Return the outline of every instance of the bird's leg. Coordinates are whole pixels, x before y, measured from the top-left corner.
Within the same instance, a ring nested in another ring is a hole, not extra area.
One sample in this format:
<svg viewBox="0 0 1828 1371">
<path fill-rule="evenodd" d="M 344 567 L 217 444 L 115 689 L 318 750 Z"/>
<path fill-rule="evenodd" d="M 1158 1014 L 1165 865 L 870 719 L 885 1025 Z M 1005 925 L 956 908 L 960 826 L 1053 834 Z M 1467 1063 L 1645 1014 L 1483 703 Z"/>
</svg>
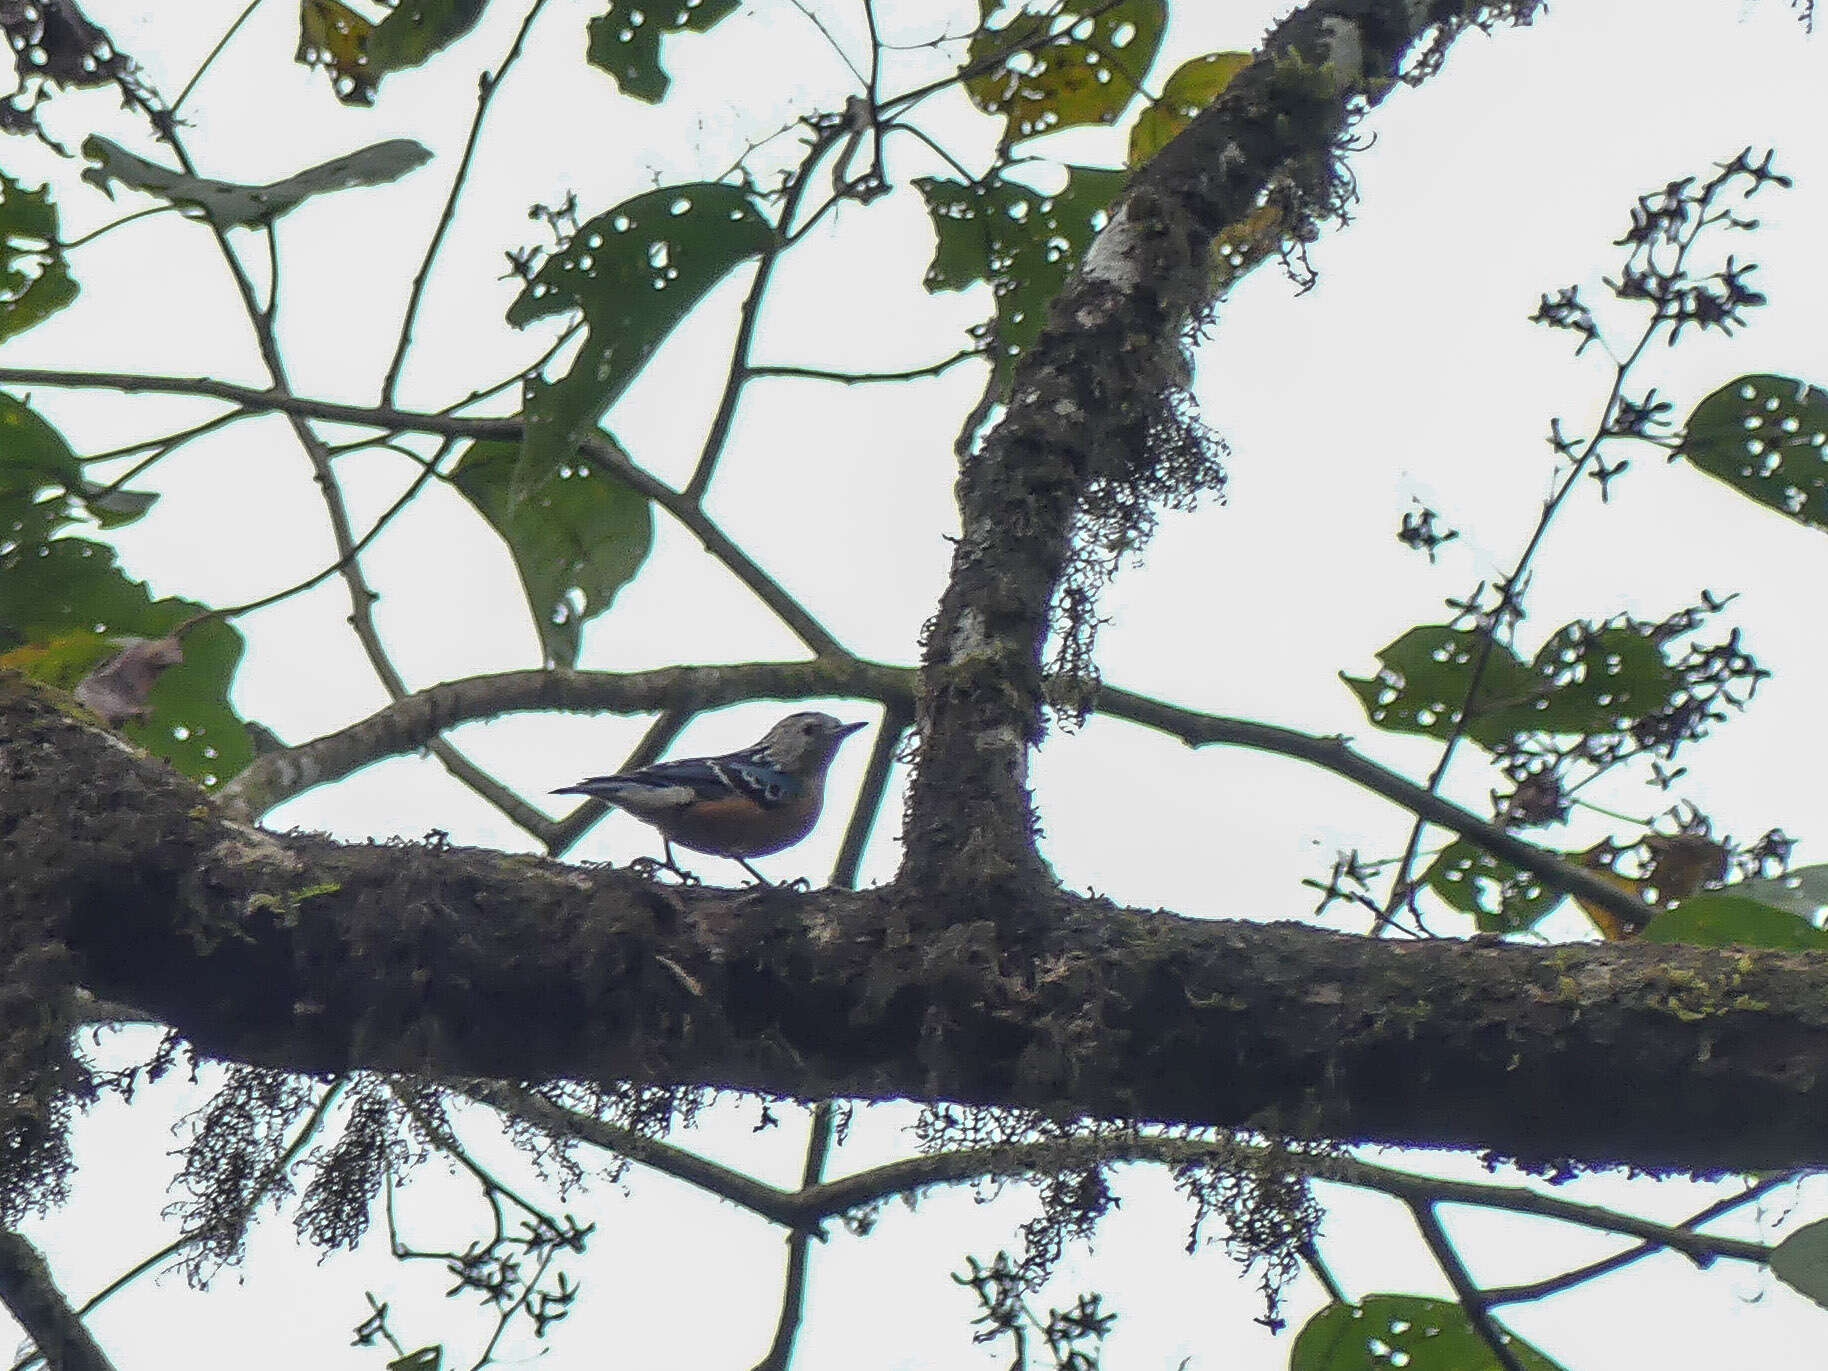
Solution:
<svg viewBox="0 0 1828 1371">
<path fill-rule="evenodd" d="M 665 855 L 663 859 L 647 857 L 638 858 L 631 862 L 631 868 L 651 879 L 655 873 L 664 870 L 674 875 L 682 885 L 697 885 L 701 883 L 695 874 L 680 867 L 676 862 L 670 841 L 663 839 Z"/>
<path fill-rule="evenodd" d="M 678 865 L 675 858 L 670 840 L 663 836 L 663 846 L 665 854 L 664 867 L 675 874 L 684 885 L 696 885 L 701 884 L 700 880 L 695 874 L 685 870 Z"/>
<path fill-rule="evenodd" d="M 774 888 L 775 883 L 771 881 L 750 864 L 747 860 L 739 856 L 733 857 L 756 881 L 762 888 Z"/>
</svg>

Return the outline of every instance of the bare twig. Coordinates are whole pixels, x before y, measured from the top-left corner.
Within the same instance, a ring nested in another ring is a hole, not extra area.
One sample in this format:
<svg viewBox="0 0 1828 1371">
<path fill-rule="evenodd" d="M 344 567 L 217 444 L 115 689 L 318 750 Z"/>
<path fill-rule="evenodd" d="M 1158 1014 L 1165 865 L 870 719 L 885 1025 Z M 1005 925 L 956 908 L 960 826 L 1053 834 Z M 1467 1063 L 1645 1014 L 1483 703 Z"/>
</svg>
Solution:
<svg viewBox="0 0 1828 1371">
<path fill-rule="evenodd" d="M 750 365 L 745 372 L 751 378 L 769 377 L 828 381 L 846 385 L 913 380 L 937 376 L 966 361 L 983 356 L 983 349 L 979 347 L 963 348 L 939 362 L 905 370 L 857 372 L 784 365 Z"/>
<path fill-rule="evenodd" d="M 1496 1307 L 1505 1304 L 1537 1300 L 1583 1284 L 1666 1249 L 1663 1243 L 1646 1239 L 1619 1253 L 1539 1281 L 1505 1287 L 1490 1287 L 1482 1292 L 1488 1306 Z M 1798 1179 L 1800 1173 L 1785 1172 L 1760 1177 L 1738 1193 L 1715 1202 L 1683 1221 L 1678 1227 L 1692 1229 L 1758 1199 L 1773 1189 Z"/>
<path fill-rule="evenodd" d="M 249 2 L 204 58 L 171 105 L 169 112 L 175 122 L 177 114 L 193 91 L 236 34 L 260 4 L 262 0 L 249 0 Z"/>
<path fill-rule="evenodd" d="M 1431 1203 L 1411 1200 L 1409 1206 L 1422 1237 L 1453 1290 L 1474 1331 L 1486 1345 L 1503 1371 L 1524 1371 L 1506 1333 L 1491 1316 L 1486 1302 L 1439 1221 Z"/>
<path fill-rule="evenodd" d="M 793 221 L 815 168 L 835 141 L 835 133 L 816 133 L 807 152 L 784 189 L 775 239 L 759 258 L 749 290 L 744 299 L 723 389 L 695 466 L 682 494 L 694 504 L 702 502 L 725 447 L 748 372 L 748 361 L 763 302 L 777 264 L 790 243 Z"/>
<path fill-rule="evenodd" d="M 810 1244 L 816 1230 L 809 1226 L 797 1226 L 787 1234 L 788 1256 L 781 1305 L 775 1332 L 768 1350 L 754 1371 L 784 1371 L 790 1361 L 803 1314 Z M 833 1136 L 833 1105 L 829 1102 L 819 1102 L 811 1111 L 809 1138 L 802 1172 L 801 1187 L 802 1193 L 820 1183 Z"/>
<path fill-rule="evenodd" d="M 522 53 L 526 38 L 547 0 L 534 0 L 495 73 L 482 72 L 479 77 L 477 106 L 460 160 L 446 199 L 412 283 L 395 348 L 382 382 L 381 395 L 384 404 L 393 404 L 399 377 L 411 344 L 414 325 L 430 273 L 455 214 L 457 204 L 471 168 L 489 107 L 503 79 Z"/>
</svg>

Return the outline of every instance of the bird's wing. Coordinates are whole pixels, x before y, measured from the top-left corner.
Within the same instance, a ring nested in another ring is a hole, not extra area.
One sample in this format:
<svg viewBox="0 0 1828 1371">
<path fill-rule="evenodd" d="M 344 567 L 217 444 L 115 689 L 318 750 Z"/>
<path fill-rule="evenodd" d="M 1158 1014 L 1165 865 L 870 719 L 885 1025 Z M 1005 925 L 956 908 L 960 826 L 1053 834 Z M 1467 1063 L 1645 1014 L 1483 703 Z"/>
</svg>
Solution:
<svg viewBox="0 0 1828 1371">
<path fill-rule="evenodd" d="M 762 760 L 752 750 L 705 760 L 705 765 L 713 769 L 724 780 L 728 792 L 738 794 L 766 808 L 773 808 L 797 798 L 805 788 L 801 779 Z"/>
<path fill-rule="evenodd" d="M 630 772 L 590 778 L 555 793 L 574 793 L 591 795 L 637 813 L 658 813 L 682 808 L 702 802 L 741 797 L 770 808 L 798 795 L 803 784 L 796 778 L 758 761 L 750 754 L 738 753 L 714 758 L 695 758 L 664 762 Z"/>
</svg>

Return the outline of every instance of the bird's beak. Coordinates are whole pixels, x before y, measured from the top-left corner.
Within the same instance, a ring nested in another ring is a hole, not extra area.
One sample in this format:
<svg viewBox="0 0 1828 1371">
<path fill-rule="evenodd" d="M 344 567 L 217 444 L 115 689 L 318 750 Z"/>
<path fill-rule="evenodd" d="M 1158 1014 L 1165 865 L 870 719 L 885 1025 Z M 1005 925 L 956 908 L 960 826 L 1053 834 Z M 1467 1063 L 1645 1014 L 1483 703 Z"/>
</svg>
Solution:
<svg viewBox="0 0 1828 1371">
<path fill-rule="evenodd" d="M 840 725 L 834 734 L 835 738 L 840 740 L 868 726 L 867 721 L 859 722 Z"/>
</svg>

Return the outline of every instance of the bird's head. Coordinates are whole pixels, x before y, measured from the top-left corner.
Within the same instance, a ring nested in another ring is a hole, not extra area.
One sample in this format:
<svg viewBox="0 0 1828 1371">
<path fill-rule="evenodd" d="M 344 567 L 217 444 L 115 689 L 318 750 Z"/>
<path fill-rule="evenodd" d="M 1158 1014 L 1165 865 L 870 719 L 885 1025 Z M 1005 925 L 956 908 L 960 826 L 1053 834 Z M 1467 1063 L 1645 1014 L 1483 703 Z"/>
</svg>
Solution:
<svg viewBox="0 0 1828 1371">
<path fill-rule="evenodd" d="M 825 712 L 809 711 L 789 715 L 770 729 L 752 750 L 759 759 L 790 773 L 806 775 L 822 772 L 846 737 L 864 727 L 864 723 L 844 723 Z"/>
</svg>

